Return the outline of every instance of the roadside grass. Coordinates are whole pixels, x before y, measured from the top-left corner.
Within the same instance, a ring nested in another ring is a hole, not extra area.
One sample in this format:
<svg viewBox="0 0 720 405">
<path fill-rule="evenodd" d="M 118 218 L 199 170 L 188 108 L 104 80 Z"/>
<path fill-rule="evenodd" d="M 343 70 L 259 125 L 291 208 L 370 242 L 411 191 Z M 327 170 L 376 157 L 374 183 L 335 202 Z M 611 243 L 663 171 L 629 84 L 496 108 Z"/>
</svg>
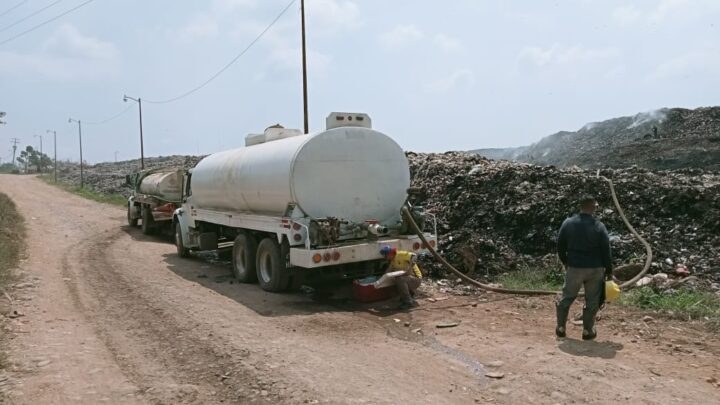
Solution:
<svg viewBox="0 0 720 405">
<path fill-rule="evenodd" d="M 90 200 L 124 207 L 127 203 L 127 198 L 120 194 L 107 194 L 101 193 L 89 187 L 81 188 L 78 186 L 61 181 L 55 183 L 53 175 L 48 174 L 38 176 L 39 178 L 49 184 L 57 187 L 69 192 Z"/>
<path fill-rule="evenodd" d="M 500 275 L 497 280 L 503 287 L 513 289 L 557 290 L 561 290 L 564 280 L 564 273 L 558 269 L 553 267 L 535 268 L 528 265 L 523 265 L 520 269 Z"/>
<path fill-rule="evenodd" d="M 674 318 L 688 320 L 705 320 L 710 327 L 716 330 L 720 330 L 720 296 L 707 292 L 683 288 L 675 290 L 657 291 L 650 287 L 641 287 L 623 293 L 619 301 L 620 305 L 654 311 Z"/>
<path fill-rule="evenodd" d="M 24 249 L 25 237 L 25 227 L 23 218 L 20 216 L 14 203 L 7 195 L 0 193 L 0 290 L 5 291 L 7 286 L 14 280 L 14 275 L 11 270 L 16 267 Z M 6 332 L 4 327 L 0 327 L 0 347 L 7 347 L 4 343 L 6 336 Z M 6 359 L 4 351 L 0 351 L 0 371 L 6 367 Z M 1 293 L 0 299 L 5 307 L 6 298 L 4 293 Z M 8 310 L 11 303 L 7 302 Z"/>
<path fill-rule="evenodd" d="M 720 331 L 720 296 L 709 292 L 683 288 L 675 290 L 657 291 L 649 287 L 643 287 L 624 291 L 617 302 L 617 304 L 624 307 L 656 312 L 674 319 L 693 320 L 705 321 L 706 325 L 713 330 Z M 506 288 L 519 289 L 561 290 L 564 278 L 564 273 L 554 267 L 538 268 L 533 268 L 529 266 L 524 266 L 517 271 L 501 274 L 496 280 Z"/>
</svg>

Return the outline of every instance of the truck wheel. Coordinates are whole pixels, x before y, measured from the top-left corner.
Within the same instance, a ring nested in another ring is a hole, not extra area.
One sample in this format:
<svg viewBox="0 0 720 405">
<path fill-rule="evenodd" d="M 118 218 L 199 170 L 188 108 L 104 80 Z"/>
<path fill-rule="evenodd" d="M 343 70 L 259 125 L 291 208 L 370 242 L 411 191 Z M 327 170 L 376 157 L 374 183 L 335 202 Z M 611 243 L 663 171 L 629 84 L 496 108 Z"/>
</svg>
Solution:
<svg viewBox="0 0 720 405">
<path fill-rule="evenodd" d="M 184 246 L 182 238 L 182 231 L 179 222 L 175 222 L 174 225 L 175 242 L 177 253 L 180 257 L 184 258 L 189 256 L 189 249 Z"/>
<path fill-rule="evenodd" d="M 128 225 L 132 228 L 133 228 L 137 227 L 138 223 L 138 218 L 133 218 L 132 212 L 133 208 L 133 206 L 129 204 L 128 203 L 127 215 Z"/>
<path fill-rule="evenodd" d="M 257 244 L 252 236 L 241 233 L 235 238 L 232 253 L 232 275 L 239 281 L 245 283 L 251 283 L 257 281 L 256 260 Z"/>
<path fill-rule="evenodd" d="M 260 243 L 257 250 L 256 262 L 257 272 L 257 277 L 260 285 L 264 290 L 272 292 L 279 292 L 284 291 L 288 288 L 289 280 L 289 273 L 281 256 L 279 244 L 273 239 L 269 238 L 265 238 Z"/>
<path fill-rule="evenodd" d="M 152 234 L 154 229 L 153 230 L 154 223 L 151 211 L 149 207 L 143 206 L 142 209 L 142 222 L 141 226 L 143 234 L 148 235 Z"/>
</svg>

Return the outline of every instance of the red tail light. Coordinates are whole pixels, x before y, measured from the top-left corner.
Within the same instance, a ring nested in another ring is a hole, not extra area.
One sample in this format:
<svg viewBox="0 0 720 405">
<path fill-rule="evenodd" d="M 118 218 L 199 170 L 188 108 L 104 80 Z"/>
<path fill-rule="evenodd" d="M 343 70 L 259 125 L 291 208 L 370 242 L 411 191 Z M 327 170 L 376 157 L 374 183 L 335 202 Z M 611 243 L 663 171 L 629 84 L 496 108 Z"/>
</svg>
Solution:
<svg viewBox="0 0 720 405">
<path fill-rule="evenodd" d="M 331 260 L 332 256 L 331 256 L 330 252 L 325 252 L 323 256 L 323 260 L 327 262 Z"/>
<path fill-rule="evenodd" d="M 293 238 L 296 242 L 300 242 L 302 239 L 302 235 L 300 234 L 295 234 L 294 233 Z"/>
<path fill-rule="evenodd" d="M 415 250 L 419 250 L 421 246 L 421 245 L 419 242 L 415 242 L 413 245 L 413 249 Z"/>
<path fill-rule="evenodd" d="M 336 261 L 340 260 L 341 255 L 339 251 L 334 251 L 332 255 L 333 260 Z"/>
</svg>

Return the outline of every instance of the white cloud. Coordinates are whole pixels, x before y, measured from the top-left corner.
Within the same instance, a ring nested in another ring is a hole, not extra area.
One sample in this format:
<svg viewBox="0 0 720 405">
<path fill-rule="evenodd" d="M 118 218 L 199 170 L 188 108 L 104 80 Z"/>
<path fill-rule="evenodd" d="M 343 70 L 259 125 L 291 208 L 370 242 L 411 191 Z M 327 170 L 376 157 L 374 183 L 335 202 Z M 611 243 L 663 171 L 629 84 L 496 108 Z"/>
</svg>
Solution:
<svg viewBox="0 0 720 405">
<path fill-rule="evenodd" d="M 413 25 L 398 25 L 393 29 L 385 33 L 381 34 L 380 39 L 384 46 L 391 48 L 398 48 L 406 45 L 407 44 L 424 38 L 423 32 Z"/>
<path fill-rule="evenodd" d="M 614 48 L 605 48 L 599 49 L 587 48 L 580 46 L 573 46 L 569 47 L 555 44 L 548 48 L 536 47 L 527 47 L 521 50 L 518 56 L 519 62 L 529 63 L 541 68 L 552 66 L 570 66 L 584 63 L 601 61 L 614 58 L 619 55 L 619 51 Z"/>
<path fill-rule="evenodd" d="M 301 52 L 300 48 L 284 47 L 276 47 L 271 52 L 270 58 L 273 66 L 282 70 L 296 72 L 300 72 L 302 67 L 301 62 Z M 330 67 L 332 59 L 330 56 L 308 48 L 307 55 L 308 74 L 315 76 L 324 76 Z"/>
<path fill-rule="evenodd" d="M 657 22 L 661 22 L 671 15 L 678 12 L 683 12 L 685 7 L 693 7 L 697 5 L 693 4 L 689 4 L 689 0 L 661 0 L 658 5 L 649 15 L 650 21 Z"/>
<path fill-rule="evenodd" d="M 622 24 L 631 24 L 637 21 L 641 18 L 643 13 L 639 10 L 633 5 L 624 5 L 613 9 L 612 16 L 614 20 Z"/>
<path fill-rule="evenodd" d="M 334 31 L 341 29 L 355 28 L 361 25 L 359 8 L 355 2 L 348 0 L 314 0 L 306 2 L 306 19 L 308 23 L 312 22 L 312 25 L 308 25 L 308 29 L 324 31 Z"/>
<path fill-rule="evenodd" d="M 73 25 L 63 23 L 43 44 L 37 53 L 0 52 L 0 72 L 18 74 L 35 74 L 47 78 L 61 80 L 85 80 L 102 79 L 115 75 L 118 71 L 119 52 L 113 44 L 93 37 L 83 35 Z"/>
<path fill-rule="evenodd" d="M 708 14 L 720 11 L 720 1 L 714 0 L 659 0 L 651 7 L 643 8 L 639 8 L 631 4 L 622 5 L 612 10 L 612 19 L 621 24 L 626 25 L 637 23 L 649 23 L 654 24 L 665 23 L 671 20 L 678 21 L 691 21 L 708 15 Z"/>
<path fill-rule="evenodd" d="M 428 90 L 437 93 L 445 93 L 461 87 L 472 87 L 476 84 L 475 74 L 469 69 L 466 68 L 462 69 L 458 69 L 449 75 L 438 79 L 431 83 L 427 86 Z"/>
<path fill-rule="evenodd" d="M 231 12 L 240 9 L 245 9 L 255 7 L 257 3 L 256 0 L 214 0 L 212 4 L 213 9 L 217 11 L 224 12 Z"/>
<path fill-rule="evenodd" d="M 181 37 L 189 39 L 196 39 L 208 37 L 216 37 L 219 33 L 219 27 L 216 19 L 208 15 L 198 15 L 181 30 Z"/>
<path fill-rule="evenodd" d="M 647 81 L 659 81 L 676 78 L 685 77 L 698 74 L 707 74 L 712 75 L 720 69 L 720 53 L 715 49 L 698 49 L 670 59 L 657 66 L 647 77 Z"/>
<path fill-rule="evenodd" d="M 453 52 L 462 50 L 462 46 L 459 40 L 455 38 L 442 33 L 439 33 L 434 36 L 433 43 L 438 46 L 442 49 L 446 51 Z"/>
</svg>

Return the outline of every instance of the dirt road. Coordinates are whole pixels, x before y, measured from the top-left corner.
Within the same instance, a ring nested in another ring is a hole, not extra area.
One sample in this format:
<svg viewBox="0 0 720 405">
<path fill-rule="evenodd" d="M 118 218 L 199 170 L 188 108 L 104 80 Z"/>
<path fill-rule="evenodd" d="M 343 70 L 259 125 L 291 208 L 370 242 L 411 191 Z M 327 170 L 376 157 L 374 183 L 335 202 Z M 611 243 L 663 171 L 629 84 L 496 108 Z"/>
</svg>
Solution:
<svg viewBox="0 0 720 405">
<path fill-rule="evenodd" d="M 123 209 L 84 200 L 28 177 L 0 176 L 0 189 L 14 199 L 29 225 L 28 258 L 20 267 L 25 279 L 11 291 L 17 310 L 25 316 L 10 320 L 9 370 L 0 376 L 0 390 L 10 402 L 31 404 L 70 403 L 274 403 L 383 404 L 564 403 L 707 404 L 720 402 L 720 390 L 710 378 L 720 379 L 717 357 L 720 347 L 717 337 L 692 324 L 649 319 L 614 308 L 604 311 L 598 342 L 554 339 L 552 298 L 511 298 L 480 293 L 458 298 L 440 292 L 437 285 L 426 285 L 420 309 L 399 314 L 380 305 L 363 306 L 340 300 L 319 304 L 299 293 L 273 294 L 263 292 L 258 286 L 231 283 L 228 265 L 198 258 L 178 259 L 171 244 L 163 239 L 143 236 L 138 229 L 127 228 Z M 456 328 L 438 329 L 437 323 L 458 320 Z M 570 327 L 571 336 L 579 336 L 579 327 Z"/>
</svg>

